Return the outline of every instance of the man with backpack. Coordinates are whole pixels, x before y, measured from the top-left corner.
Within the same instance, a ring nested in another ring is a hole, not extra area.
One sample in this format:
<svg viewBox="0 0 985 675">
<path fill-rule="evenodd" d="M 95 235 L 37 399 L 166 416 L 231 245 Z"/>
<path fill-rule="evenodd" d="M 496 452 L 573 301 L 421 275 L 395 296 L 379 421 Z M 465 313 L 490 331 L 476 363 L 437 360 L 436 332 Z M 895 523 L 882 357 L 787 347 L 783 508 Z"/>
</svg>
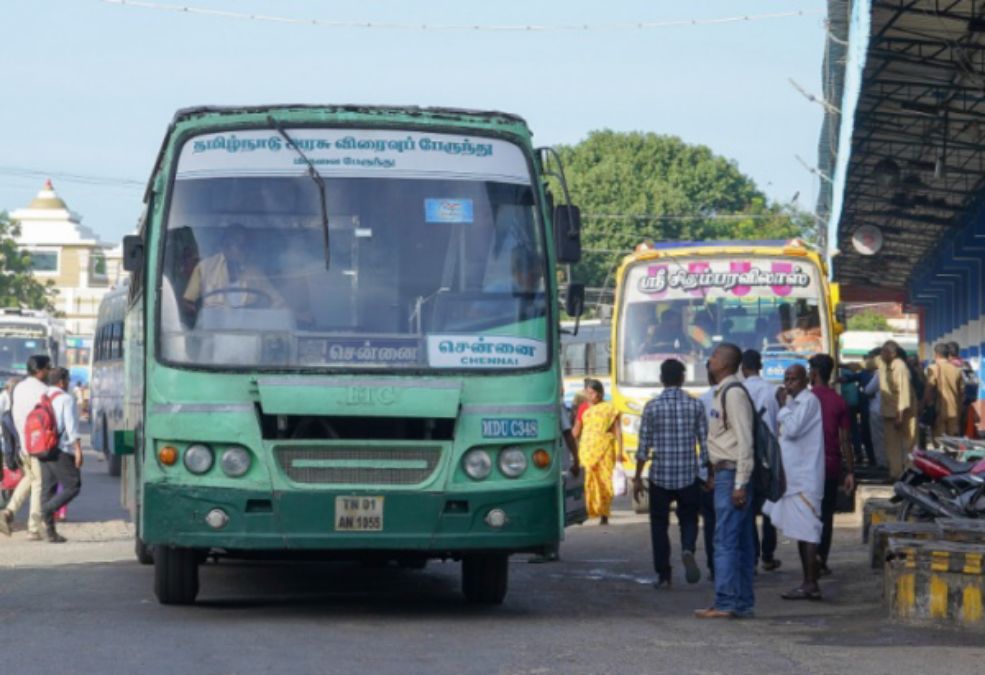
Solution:
<svg viewBox="0 0 985 675">
<path fill-rule="evenodd" d="M 825 478 L 824 445 L 821 406 L 817 397 L 808 390 L 807 370 L 799 363 L 786 368 L 783 387 L 778 392 L 778 400 L 782 407 L 778 415 L 780 439 L 787 488 L 779 501 L 768 501 L 764 506 L 764 511 L 784 535 L 797 541 L 803 572 L 802 585 L 781 595 L 786 600 L 821 600 L 818 583 L 819 569 L 818 547 L 822 533 L 821 509 Z"/>
<path fill-rule="evenodd" d="M 51 359 L 46 355 L 32 355 L 27 362 L 27 377 L 17 384 L 12 393 L 12 417 L 20 440 L 22 468 L 24 475 L 4 509 L 0 511 L 0 532 L 10 537 L 13 518 L 25 501 L 30 497 L 30 508 L 28 520 L 28 540 L 42 541 L 42 516 L 41 512 L 43 480 L 40 460 L 35 456 L 28 455 L 24 441 L 25 437 L 25 426 L 29 415 L 47 391 L 46 379 L 51 367 Z"/>
<path fill-rule="evenodd" d="M 81 470 L 83 459 L 79 429 L 79 416 L 74 398 L 66 392 L 69 385 L 69 370 L 59 367 L 51 370 L 48 380 L 50 385 L 42 402 L 32 414 L 37 421 L 36 426 L 46 434 L 54 432 L 56 436 L 55 447 L 41 462 L 43 477 L 43 495 L 42 514 L 46 529 L 45 537 L 49 543 L 62 543 L 67 540 L 55 530 L 55 513 L 78 495 L 81 487 Z M 29 430 L 33 426 L 30 419 L 27 425 Z M 58 492 L 59 484 L 62 489 Z"/>
<path fill-rule="evenodd" d="M 775 438 L 778 434 L 777 427 L 777 418 L 779 407 L 776 397 L 776 386 L 763 379 L 761 373 L 763 366 L 760 352 L 753 349 L 747 349 L 742 356 L 743 385 L 749 393 L 756 410 L 760 415 Z M 775 571 L 782 565 L 781 561 L 775 557 L 777 542 L 776 530 L 768 516 L 762 513 L 762 508 L 765 501 L 765 495 L 761 494 L 762 490 L 755 490 L 753 503 L 754 515 L 762 515 L 761 537 L 756 536 L 758 532 L 754 522 L 753 528 L 757 561 L 762 559 L 762 568 L 766 571 Z"/>
<path fill-rule="evenodd" d="M 730 343 L 720 343 L 709 358 L 709 371 L 717 383 L 714 396 L 708 435 L 708 450 L 714 486 L 714 499 L 716 522 L 714 542 L 715 600 L 713 606 L 695 612 L 695 617 L 705 619 L 753 617 L 755 600 L 753 586 L 755 559 L 753 535 L 752 499 L 750 482 L 754 465 L 754 424 L 756 419 L 750 398 L 737 376 L 742 355 L 740 347 Z"/>
</svg>

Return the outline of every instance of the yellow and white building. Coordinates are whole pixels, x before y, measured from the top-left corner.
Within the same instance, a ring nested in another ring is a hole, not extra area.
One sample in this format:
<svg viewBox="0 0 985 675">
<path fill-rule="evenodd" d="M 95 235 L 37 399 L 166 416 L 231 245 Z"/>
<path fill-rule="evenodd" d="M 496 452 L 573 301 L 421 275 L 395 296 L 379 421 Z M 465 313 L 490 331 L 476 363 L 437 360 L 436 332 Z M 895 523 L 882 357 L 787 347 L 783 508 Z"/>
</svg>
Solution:
<svg viewBox="0 0 985 675">
<path fill-rule="evenodd" d="M 54 302 L 56 311 L 64 318 L 67 332 L 71 335 L 88 337 L 93 335 L 101 298 L 123 278 L 121 245 L 111 245 L 100 241 L 95 233 L 81 223 L 81 215 L 71 211 L 55 190 L 49 179 L 28 206 L 11 212 L 9 216 L 20 224 L 20 235 L 15 239 L 21 249 L 30 253 L 34 270 L 33 274 L 40 281 L 53 281 L 57 294 Z"/>
</svg>

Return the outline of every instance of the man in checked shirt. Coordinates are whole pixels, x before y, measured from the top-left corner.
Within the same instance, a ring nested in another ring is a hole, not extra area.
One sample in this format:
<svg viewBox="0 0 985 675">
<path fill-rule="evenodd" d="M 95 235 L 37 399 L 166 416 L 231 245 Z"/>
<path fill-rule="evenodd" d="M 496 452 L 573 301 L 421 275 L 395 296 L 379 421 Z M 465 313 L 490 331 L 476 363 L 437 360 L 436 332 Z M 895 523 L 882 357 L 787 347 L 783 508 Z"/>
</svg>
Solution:
<svg viewBox="0 0 985 675">
<path fill-rule="evenodd" d="M 649 479 L 650 526 L 655 570 L 658 578 L 653 587 L 668 590 L 671 585 L 670 544 L 668 533 L 670 504 L 676 500 L 685 578 L 691 584 L 698 582 L 701 576 L 695 557 L 702 486 L 707 482 L 708 457 L 706 443 L 708 425 L 704 405 L 681 390 L 685 377 L 685 365 L 676 359 L 666 359 L 661 365 L 660 379 L 665 389 L 660 395 L 646 404 L 642 416 L 633 491 L 638 500 L 643 491 L 642 470 L 645 462 L 652 457 Z"/>
</svg>

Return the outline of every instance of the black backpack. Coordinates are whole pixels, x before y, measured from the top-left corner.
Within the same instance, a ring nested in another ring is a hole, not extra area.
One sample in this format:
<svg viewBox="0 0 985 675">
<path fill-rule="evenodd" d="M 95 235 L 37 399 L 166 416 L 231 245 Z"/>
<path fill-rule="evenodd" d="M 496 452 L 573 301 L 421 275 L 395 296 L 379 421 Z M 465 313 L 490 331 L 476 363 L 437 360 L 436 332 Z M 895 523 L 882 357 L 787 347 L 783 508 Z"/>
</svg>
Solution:
<svg viewBox="0 0 985 675">
<path fill-rule="evenodd" d="M 20 460 L 19 456 L 20 452 L 18 437 L 13 419 L 9 410 L 0 417 L 0 448 L 2 448 L 3 459 L 3 463 L 9 471 L 14 471 L 20 468 Z"/>
<path fill-rule="evenodd" d="M 756 411 L 753 399 L 742 383 L 736 382 L 725 387 L 721 394 L 723 422 L 728 429 L 725 397 L 732 388 L 740 388 L 749 399 L 753 414 L 753 436 L 754 464 L 751 480 L 754 495 L 776 503 L 782 498 L 786 490 L 786 483 L 779 441 L 769 428 L 763 417 L 762 411 Z"/>
</svg>

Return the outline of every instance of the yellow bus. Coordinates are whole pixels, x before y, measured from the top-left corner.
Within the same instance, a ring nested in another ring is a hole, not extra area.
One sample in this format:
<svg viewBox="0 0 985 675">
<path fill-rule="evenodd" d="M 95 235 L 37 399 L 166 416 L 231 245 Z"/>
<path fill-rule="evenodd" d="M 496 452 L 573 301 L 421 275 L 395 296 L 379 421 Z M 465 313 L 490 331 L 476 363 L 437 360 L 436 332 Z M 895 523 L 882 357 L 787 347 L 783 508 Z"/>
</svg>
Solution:
<svg viewBox="0 0 985 675">
<path fill-rule="evenodd" d="M 799 240 L 784 241 L 730 241 L 643 243 L 623 259 L 617 273 L 615 306 L 612 324 L 612 398 L 621 413 L 624 461 L 628 476 L 633 475 L 641 415 L 645 403 L 660 392 L 659 372 L 661 363 L 668 358 L 680 359 L 686 366 L 685 389 L 696 396 L 708 389 L 706 362 L 717 343 L 732 342 L 744 349 L 755 348 L 763 354 L 763 378 L 780 384 L 785 369 L 793 363 L 803 363 L 816 352 L 837 355 L 837 338 L 841 328 L 835 316 L 838 299 L 838 286 L 828 283 L 827 265 L 819 253 Z"/>
</svg>

